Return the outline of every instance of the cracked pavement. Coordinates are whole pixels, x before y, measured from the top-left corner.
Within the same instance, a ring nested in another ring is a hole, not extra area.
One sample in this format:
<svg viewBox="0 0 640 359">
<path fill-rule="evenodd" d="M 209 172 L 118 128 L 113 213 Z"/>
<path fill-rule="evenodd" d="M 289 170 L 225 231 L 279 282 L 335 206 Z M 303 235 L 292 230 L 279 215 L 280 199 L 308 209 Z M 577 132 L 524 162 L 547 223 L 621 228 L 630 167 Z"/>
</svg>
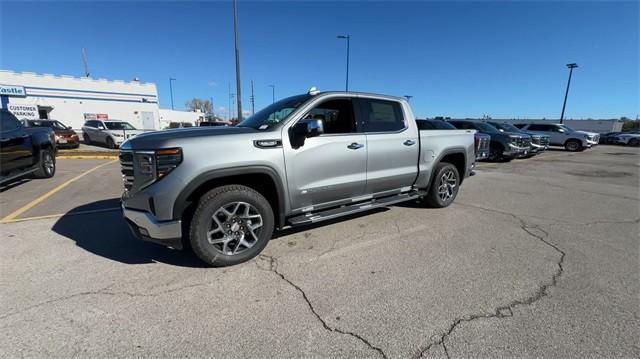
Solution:
<svg viewBox="0 0 640 359">
<path fill-rule="evenodd" d="M 0 225 L 0 286 L 0 357 L 123 357 L 152 356 L 175 357 L 305 357 L 422 358 L 515 357 L 640 357 L 639 313 L 640 151 L 636 148 L 601 146 L 582 153 L 550 152 L 530 160 L 483 166 L 464 183 L 455 204 L 444 210 L 425 209 L 418 203 L 408 203 L 320 225 L 280 233 L 256 259 L 238 266 L 220 269 L 204 268 L 193 255 L 133 240 L 117 211 Z M 103 180 L 120 182 L 116 165 L 114 175 Z"/>
</svg>

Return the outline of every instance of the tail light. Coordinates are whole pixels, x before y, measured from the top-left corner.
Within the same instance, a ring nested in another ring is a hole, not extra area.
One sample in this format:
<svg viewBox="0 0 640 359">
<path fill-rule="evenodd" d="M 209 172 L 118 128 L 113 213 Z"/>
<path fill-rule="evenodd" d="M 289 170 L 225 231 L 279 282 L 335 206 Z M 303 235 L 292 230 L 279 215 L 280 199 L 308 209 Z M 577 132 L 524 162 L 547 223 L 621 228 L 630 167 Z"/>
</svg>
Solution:
<svg viewBox="0 0 640 359">
<path fill-rule="evenodd" d="M 480 144 L 480 136 L 478 132 L 475 132 L 474 137 L 474 142 L 476 151 L 479 150 Z"/>
</svg>

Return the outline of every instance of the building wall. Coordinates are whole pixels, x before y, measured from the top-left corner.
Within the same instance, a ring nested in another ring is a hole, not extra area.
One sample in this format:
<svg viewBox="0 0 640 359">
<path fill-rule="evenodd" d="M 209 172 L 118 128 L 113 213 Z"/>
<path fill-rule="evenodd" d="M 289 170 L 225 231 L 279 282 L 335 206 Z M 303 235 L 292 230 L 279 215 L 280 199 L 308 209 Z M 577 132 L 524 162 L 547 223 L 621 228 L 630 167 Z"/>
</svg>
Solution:
<svg viewBox="0 0 640 359">
<path fill-rule="evenodd" d="M 36 105 L 40 108 L 50 108 L 49 118 L 58 120 L 77 130 L 81 128 L 85 120 L 85 114 L 107 114 L 109 119 L 128 121 L 136 128 L 147 130 L 160 130 L 160 120 L 157 91 L 155 84 L 149 83 L 114 81 L 104 79 L 82 78 L 67 76 L 57 76 L 46 74 L 38 74 L 26 72 L 22 73 L 0 70 L 0 85 L 23 86 L 25 90 L 26 96 L 8 96 L 8 104 L 23 104 Z M 143 124 L 143 112 L 149 113 L 146 118 L 153 117 Z"/>
<path fill-rule="evenodd" d="M 204 113 L 200 112 L 182 111 L 167 109 L 160 109 L 159 112 L 160 120 L 160 124 L 161 128 L 167 128 L 170 122 L 186 122 L 190 123 L 195 126 L 200 119 L 204 117 Z"/>
</svg>

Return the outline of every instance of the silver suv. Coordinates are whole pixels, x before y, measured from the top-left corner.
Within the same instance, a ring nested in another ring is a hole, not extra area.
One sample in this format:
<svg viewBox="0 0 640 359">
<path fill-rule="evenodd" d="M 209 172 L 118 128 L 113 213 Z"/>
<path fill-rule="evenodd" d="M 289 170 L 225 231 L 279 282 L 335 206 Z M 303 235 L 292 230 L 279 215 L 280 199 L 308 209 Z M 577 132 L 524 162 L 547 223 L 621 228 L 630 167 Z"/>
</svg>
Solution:
<svg viewBox="0 0 640 359">
<path fill-rule="evenodd" d="M 544 124 L 534 123 L 532 124 L 520 124 L 516 126 L 525 131 L 538 133 L 548 135 L 550 140 L 550 145 L 563 146 L 568 151 L 581 151 L 596 145 L 599 143 L 599 134 L 588 132 L 575 130 L 568 126 L 563 124 Z"/>
<path fill-rule="evenodd" d="M 208 127 L 156 132 L 140 135 L 121 144 L 120 158 L 125 190 L 122 199 L 123 214 L 137 238 L 181 249 L 183 238 L 201 259 L 210 265 L 223 266 L 243 262 L 257 255 L 269 242 L 274 230 L 314 223 L 418 198 L 431 207 L 446 207 L 454 201 L 461 185 L 475 164 L 474 143 L 475 130 L 420 130 L 406 98 L 350 92 L 321 92 L 311 91 L 307 94 L 286 98 L 267 107 L 234 127 Z"/>
<path fill-rule="evenodd" d="M 82 128 L 84 144 L 89 144 L 98 143 L 103 144 L 110 148 L 117 148 L 120 144 L 129 139 L 144 132 L 145 131 L 138 130 L 129 123 L 124 121 L 110 120 L 87 120 Z"/>
</svg>

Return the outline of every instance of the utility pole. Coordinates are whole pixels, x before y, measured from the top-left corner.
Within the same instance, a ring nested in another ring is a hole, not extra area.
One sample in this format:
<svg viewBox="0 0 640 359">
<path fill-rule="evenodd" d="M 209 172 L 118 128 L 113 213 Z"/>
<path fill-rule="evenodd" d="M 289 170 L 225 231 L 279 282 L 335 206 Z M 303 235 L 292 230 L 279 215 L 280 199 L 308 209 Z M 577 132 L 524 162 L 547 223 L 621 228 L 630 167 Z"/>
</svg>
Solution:
<svg viewBox="0 0 640 359">
<path fill-rule="evenodd" d="M 270 85 L 268 86 L 272 88 L 272 104 L 275 103 L 275 85 L 271 84 L 273 85 Z"/>
<path fill-rule="evenodd" d="M 256 114 L 255 113 L 255 100 L 254 87 L 254 83 L 252 79 L 251 82 L 251 97 L 250 97 L 252 109 L 252 115 Z"/>
<path fill-rule="evenodd" d="M 563 105 L 560 120 L 560 124 L 563 124 L 564 116 L 565 109 L 569 90 L 572 75 L 572 71 L 573 69 L 578 67 L 579 66 L 575 63 L 571 63 L 566 65 L 570 70 L 569 76 L 566 89 Z"/>
<path fill-rule="evenodd" d="M 228 100 L 229 101 L 228 112 L 228 120 L 231 120 L 231 113 L 232 109 L 231 98 L 232 100 L 231 88 L 230 81 L 228 85 L 229 89 L 228 91 L 229 95 Z"/>
<path fill-rule="evenodd" d="M 210 97 L 211 107 L 211 114 L 214 119 L 215 117 L 215 107 L 213 101 L 213 97 Z"/>
<path fill-rule="evenodd" d="M 88 67 L 88 62 L 85 49 L 84 46 L 81 50 L 84 67 L 84 77 L 89 77 L 90 75 Z"/>
<path fill-rule="evenodd" d="M 351 35 L 348 34 L 344 35 L 338 35 L 337 38 L 342 39 L 346 39 L 347 41 L 347 46 L 346 65 L 346 80 L 345 91 L 349 92 L 348 91 L 349 75 L 349 64 L 350 44 L 350 36 Z"/>
<path fill-rule="evenodd" d="M 409 102 L 413 96 L 411 95 L 404 95 L 405 99 L 406 97 Z"/>
<path fill-rule="evenodd" d="M 169 78 L 170 90 L 171 105 L 171 109 L 174 110 L 173 90 L 172 89 L 172 81 L 174 81 L 177 79 L 173 78 Z"/>
<path fill-rule="evenodd" d="M 237 91 L 236 89 L 237 95 L 236 97 L 237 101 L 237 116 L 238 122 L 242 121 L 242 116 L 241 93 L 240 68 L 240 55 L 238 43 L 237 20 L 237 0 L 234 0 L 233 4 L 234 20 L 234 26 L 235 48 L 236 74 L 236 83 Z"/>
</svg>

